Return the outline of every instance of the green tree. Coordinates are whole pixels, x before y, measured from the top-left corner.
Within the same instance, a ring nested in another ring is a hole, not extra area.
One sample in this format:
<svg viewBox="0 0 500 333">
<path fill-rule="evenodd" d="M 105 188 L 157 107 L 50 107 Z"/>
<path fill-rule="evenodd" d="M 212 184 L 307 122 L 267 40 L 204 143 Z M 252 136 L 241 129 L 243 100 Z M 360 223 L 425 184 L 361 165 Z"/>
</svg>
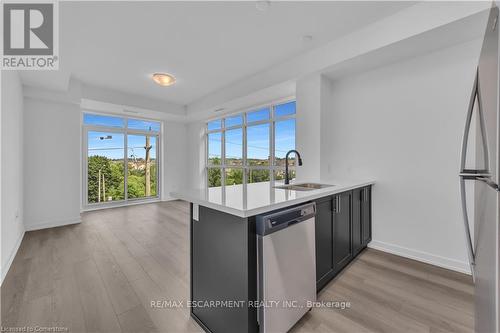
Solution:
<svg viewBox="0 0 500 333">
<path fill-rule="evenodd" d="M 101 201 L 107 201 L 108 197 L 112 197 L 112 200 L 123 199 L 124 197 L 124 191 L 123 166 L 123 162 L 114 161 L 104 156 L 90 156 L 88 159 L 88 199 L 89 203 L 94 203 L 98 202 L 99 194 L 99 169 L 101 176 Z M 105 197 L 104 194 L 104 187 L 105 189 Z"/>
<path fill-rule="evenodd" d="M 137 198 L 144 197 L 145 195 L 145 183 L 144 178 L 139 175 L 134 174 L 130 174 L 127 179 L 128 183 L 127 191 L 128 193 L 128 198 Z"/>
<path fill-rule="evenodd" d="M 129 163 L 127 182 L 127 190 L 128 198 L 141 198 L 146 196 L 146 182 L 145 161 L 142 159 L 140 159 L 130 162 Z M 156 160 L 152 160 L 150 163 L 150 196 L 157 196 L 157 190 L 156 186 L 157 182 L 157 171 Z"/>
<path fill-rule="evenodd" d="M 250 183 L 254 183 L 268 181 L 270 180 L 270 171 L 268 170 L 249 170 L 249 177 L 248 182 Z"/>
<path fill-rule="evenodd" d="M 209 157 L 209 162 L 213 165 L 220 165 L 221 163 L 221 159 L 218 157 L 211 157 L 210 159 Z"/>
<path fill-rule="evenodd" d="M 229 172 L 226 173 L 226 182 L 225 180 L 226 185 L 231 185 L 242 184 L 243 180 L 243 169 L 234 168 L 232 169 L 225 169 Z"/>
<path fill-rule="evenodd" d="M 221 186 L 221 169 L 215 168 L 209 168 L 208 171 L 208 186 L 211 187 L 216 187 Z"/>
</svg>

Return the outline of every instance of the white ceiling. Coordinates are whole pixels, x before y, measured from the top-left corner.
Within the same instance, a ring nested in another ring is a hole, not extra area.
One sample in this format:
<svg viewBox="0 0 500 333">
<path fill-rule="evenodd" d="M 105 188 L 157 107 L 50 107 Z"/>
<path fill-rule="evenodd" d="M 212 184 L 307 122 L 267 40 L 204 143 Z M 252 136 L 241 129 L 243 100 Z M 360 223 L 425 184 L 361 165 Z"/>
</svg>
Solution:
<svg viewBox="0 0 500 333">
<path fill-rule="evenodd" d="M 238 2 L 60 2 L 60 68 L 59 72 L 23 71 L 21 75 L 25 84 L 61 90 L 66 90 L 70 75 L 88 84 L 185 105 L 244 78 L 317 47 L 414 4 L 409 2 L 272 2 L 267 11 L 258 11 L 254 1 Z M 172 87 L 161 87 L 154 84 L 149 77 L 152 72 L 168 72 L 176 76 L 178 82 Z M 313 35 L 312 41 L 306 42 L 301 38 L 305 35 Z"/>
</svg>

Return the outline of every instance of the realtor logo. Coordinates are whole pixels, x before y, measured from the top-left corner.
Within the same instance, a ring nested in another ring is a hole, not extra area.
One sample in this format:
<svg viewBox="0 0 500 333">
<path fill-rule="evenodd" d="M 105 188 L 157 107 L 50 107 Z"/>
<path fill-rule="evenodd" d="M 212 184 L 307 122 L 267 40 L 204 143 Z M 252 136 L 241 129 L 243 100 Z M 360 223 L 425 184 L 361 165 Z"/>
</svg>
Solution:
<svg viewBox="0 0 500 333">
<path fill-rule="evenodd" d="M 3 3 L 2 7 L 3 27 L 3 48 L 2 69 L 19 69 L 23 70 L 36 69 L 40 69 L 49 70 L 58 68 L 57 44 L 58 40 L 57 9 L 57 2 L 29 3 L 11 2 L 13 3 Z"/>
</svg>

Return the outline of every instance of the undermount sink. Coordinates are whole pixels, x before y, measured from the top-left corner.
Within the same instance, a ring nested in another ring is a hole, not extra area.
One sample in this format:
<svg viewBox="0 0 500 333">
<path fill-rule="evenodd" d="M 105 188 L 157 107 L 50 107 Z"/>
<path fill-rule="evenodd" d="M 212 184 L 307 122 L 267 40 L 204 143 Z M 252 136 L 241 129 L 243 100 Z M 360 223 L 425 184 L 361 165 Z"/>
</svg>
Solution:
<svg viewBox="0 0 500 333">
<path fill-rule="evenodd" d="M 312 190 L 325 188 L 335 186 L 333 185 L 314 183 L 299 183 L 297 184 L 292 184 L 277 186 L 275 186 L 275 188 L 282 189 L 294 190 L 299 191 L 308 191 Z"/>
</svg>

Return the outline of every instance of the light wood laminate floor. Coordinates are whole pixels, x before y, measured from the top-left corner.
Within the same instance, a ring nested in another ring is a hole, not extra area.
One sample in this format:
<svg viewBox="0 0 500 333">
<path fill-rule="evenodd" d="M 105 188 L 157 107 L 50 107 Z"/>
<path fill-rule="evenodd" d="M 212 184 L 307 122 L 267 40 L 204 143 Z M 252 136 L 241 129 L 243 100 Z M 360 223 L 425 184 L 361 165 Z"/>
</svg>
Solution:
<svg viewBox="0 0 500 333">
<path fill-rule="evenodd" d="M 151 301 L 174 300 L 187 300 L 189 296 L 189 205 L 181 200 L 103 210 L 85 213 L 81 224 L 37 231 L 27 233 L 1 288 L 1 323 L 3 327 L 41 326 L 46 327 L 68 327 L 70 332 L 202 332 L 189 315 L 187 307 L 160 309 L 151 307 Z M 320 301 L 350 301 L 350 308 L 340 309 L 324 307 L 313 309 L 293 328 L 292 332 L 473 332 L 473 287 L 468 276 L 374 250 L 367 249 L 318 295 Z"/>
</svg>

